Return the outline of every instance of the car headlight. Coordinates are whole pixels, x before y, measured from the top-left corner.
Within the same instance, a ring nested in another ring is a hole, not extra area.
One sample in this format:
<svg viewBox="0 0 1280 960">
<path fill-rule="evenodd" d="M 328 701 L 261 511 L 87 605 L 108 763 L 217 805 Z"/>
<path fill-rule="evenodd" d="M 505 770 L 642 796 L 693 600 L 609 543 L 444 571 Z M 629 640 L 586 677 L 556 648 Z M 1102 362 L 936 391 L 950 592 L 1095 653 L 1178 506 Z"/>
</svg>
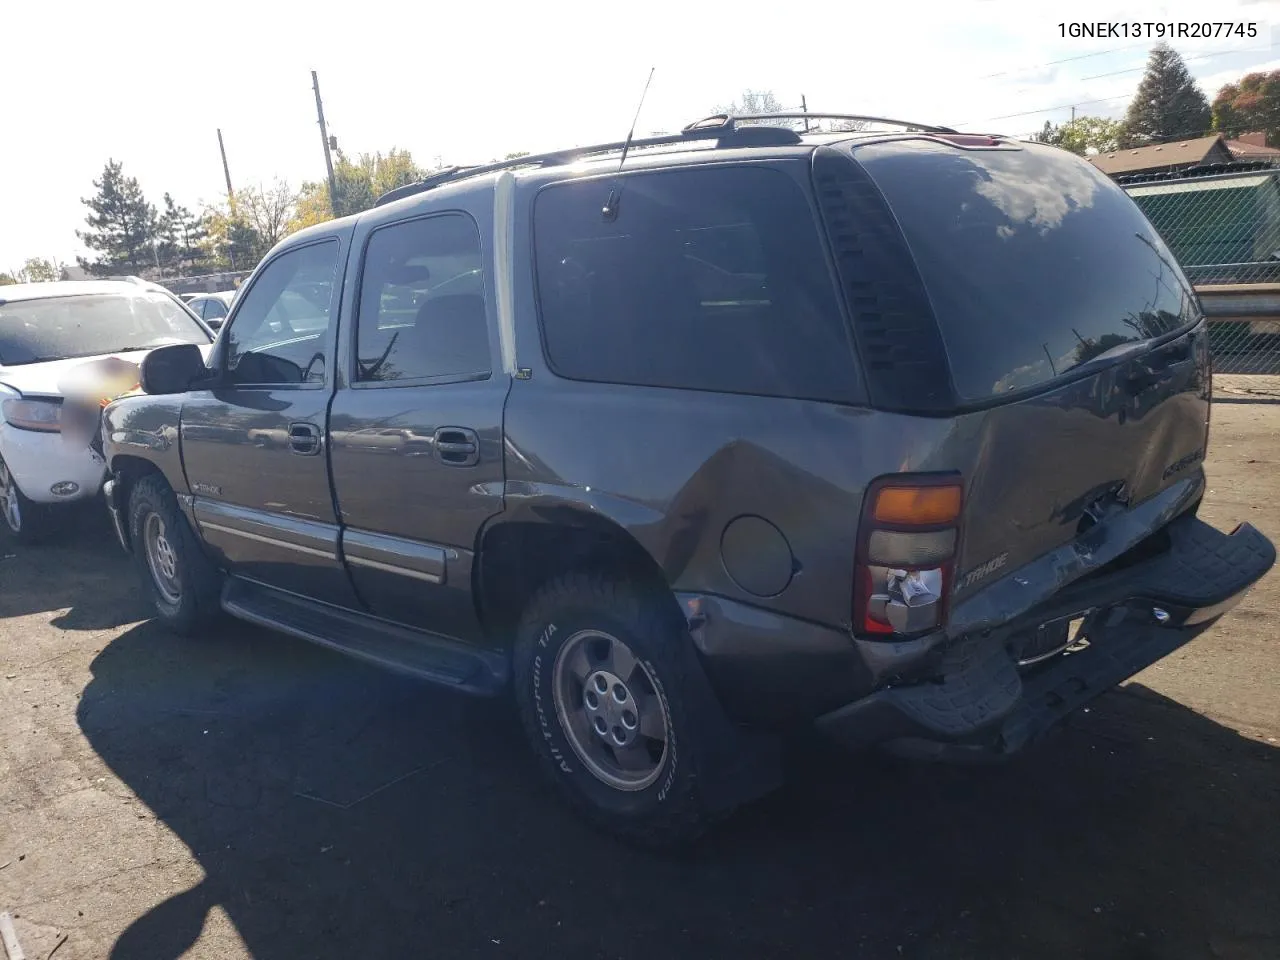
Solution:
<svg viewBox="0 0 1280 960">
<path fill-rule="evenodd" d="M 44 400 L 6 399 L 0 405 L 0 413 L 9 425 L 21 429 L 42 432 L 56 433 L 61 431 L 61 405 L 56 402 Z"/>
</svg>

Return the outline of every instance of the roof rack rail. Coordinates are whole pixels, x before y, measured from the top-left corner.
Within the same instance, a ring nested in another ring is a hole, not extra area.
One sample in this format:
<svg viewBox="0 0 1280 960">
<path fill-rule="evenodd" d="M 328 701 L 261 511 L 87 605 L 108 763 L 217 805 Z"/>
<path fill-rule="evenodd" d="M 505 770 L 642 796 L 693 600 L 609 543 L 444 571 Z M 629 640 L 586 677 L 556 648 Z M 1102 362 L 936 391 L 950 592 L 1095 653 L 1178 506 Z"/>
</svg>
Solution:
<svg viewBox="0 0 1280 960">
<path fill-rule="evenodd" d="M 781 129 L 739 126 L 739 122 L 766 119 L 837 119 L 887 123 L 925 132 L 956 133 L 951 128 L 862 115 L 791 112 L 731 116 L 721 114 L 704 118 L 686 126 L 678 133 L 631 139 L 630 149 L 672 145 L 715 139 L 722 146 L 778 145 L 801 142 L 799 132 Z M 390 190 L 376 200 L 374 206 L 382 206 L 456 180 L 527 166 L 547 167 L 567 164 L 592 156 L 621 151 L 627 144 L 626 140 L 571 148 L 479 165 L 450 167 L 434 173 L 420 181 Z"/>
<path fill-rule="evenodd" d="M 959 132 L 948 127 L 867 115 L 805 111 L 781 111 L 753 114 L 734 115 L 730 118 L 723 114 L 708 117 L 687 126 L 685 130 L 699 128 L 711 121 L 723 121 L 730 120 L 734 122 L 777 119 L 798 120 L 815 120 L 824 119 L 884 123 L 903 127 L 912 130 L 927 132 L 954 134 Z"/>
<path fill-rule="evenodd" d="M 620 151 L 627 141 L 612 142 L 571 148 L 479 165 L 450 167 L 432 174 L 418 182 L 399 187 L 385 193 L 375 201 L 375 206 L 381 206 L 455 180 L 526 166 L 558 166 L 594 155 Z M 697 131 L 633 139 L 629 145 L 632 149 L 720 138 L 734 131 L 716 127 Z"/>
</svg>

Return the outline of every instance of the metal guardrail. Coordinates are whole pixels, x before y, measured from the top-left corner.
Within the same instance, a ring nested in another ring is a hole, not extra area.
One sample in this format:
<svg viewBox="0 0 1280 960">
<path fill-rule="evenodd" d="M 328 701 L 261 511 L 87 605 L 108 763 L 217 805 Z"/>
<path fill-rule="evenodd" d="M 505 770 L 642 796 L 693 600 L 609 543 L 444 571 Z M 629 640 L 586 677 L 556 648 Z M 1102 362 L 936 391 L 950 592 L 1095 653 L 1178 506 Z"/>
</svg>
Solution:
<svg viewBox="0 0 1280 960">
<path fill-rule="evenodd" d="M 1280 166 L 1254 161 L 1205 169 L 1125 177 L 1121 183 L 1168 244 L 1197 291 L 1210 322 L 1210 338 L 1216 373 L 1280 374 Z"/>
<path fill-rule="evenodd" d="M 1230 374 L 1259 374 L 1274 375 L 1280 372 L 1280 283 L 1197 285 L 1196 290 L 1209 323 L 1209 333 L 1215 373 Z"/>
</svg>

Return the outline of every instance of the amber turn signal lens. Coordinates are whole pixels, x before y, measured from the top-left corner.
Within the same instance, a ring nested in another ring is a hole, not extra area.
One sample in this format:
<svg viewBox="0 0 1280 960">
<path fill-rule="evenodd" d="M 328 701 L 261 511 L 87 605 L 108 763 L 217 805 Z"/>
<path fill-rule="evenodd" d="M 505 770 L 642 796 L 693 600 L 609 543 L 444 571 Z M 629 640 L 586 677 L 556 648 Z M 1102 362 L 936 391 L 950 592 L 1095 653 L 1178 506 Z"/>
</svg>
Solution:
<svg viewBox="0 0 1280 960">
<path fill-rule="evenodd" d="M 959 518 L 961 505 L 961 487 L 957 485 L 893 486 L 883 488 L 878 492 L 873 514 L 875 520 L 887 523 L 914 525 L 929 525 L 951 523 Z"/>
</svg>

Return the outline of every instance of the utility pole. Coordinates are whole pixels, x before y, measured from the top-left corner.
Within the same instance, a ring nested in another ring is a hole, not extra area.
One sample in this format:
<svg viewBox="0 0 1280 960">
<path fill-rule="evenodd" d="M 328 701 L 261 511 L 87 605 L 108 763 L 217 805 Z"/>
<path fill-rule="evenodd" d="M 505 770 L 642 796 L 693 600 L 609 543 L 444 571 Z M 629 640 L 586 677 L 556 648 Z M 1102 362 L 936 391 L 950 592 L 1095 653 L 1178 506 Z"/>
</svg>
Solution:
<svg viewBox="0 0 1280 960">
<path fill-rule="evenodd" d="M 337 200 L 336 187 L 330 147 L 330 142 L 325 121 L 317 74 L 313 69 L 311 72 L 317 112 L 326 166 L 329 195 L 331 204 L 331 212 L 335 217 L 339 215 Z"/>
<path fill-rule="evenodd" d="M 1076 111 L 1075 105 L 1071 105 L 1071 122 L 1074 123 Z"/>
<path fill-rule="evenodd" d="M 802 93 L 801 99 L 802 103 L 802 112 L 807 115 L 807 102 L 805 97 Z M 810 130 L 809 122 L 806 115 L 804 121 L 804 128 L 805 132 L 809 132 Z"/>
<path fill-rule="evenodd" d="M 217 135 L 223 168 L 227 192 L 229 207 L 234 215 L 235 207 L 234 195 L 223 138 L 220 128 L 217 128 Z"/>
</svg>

